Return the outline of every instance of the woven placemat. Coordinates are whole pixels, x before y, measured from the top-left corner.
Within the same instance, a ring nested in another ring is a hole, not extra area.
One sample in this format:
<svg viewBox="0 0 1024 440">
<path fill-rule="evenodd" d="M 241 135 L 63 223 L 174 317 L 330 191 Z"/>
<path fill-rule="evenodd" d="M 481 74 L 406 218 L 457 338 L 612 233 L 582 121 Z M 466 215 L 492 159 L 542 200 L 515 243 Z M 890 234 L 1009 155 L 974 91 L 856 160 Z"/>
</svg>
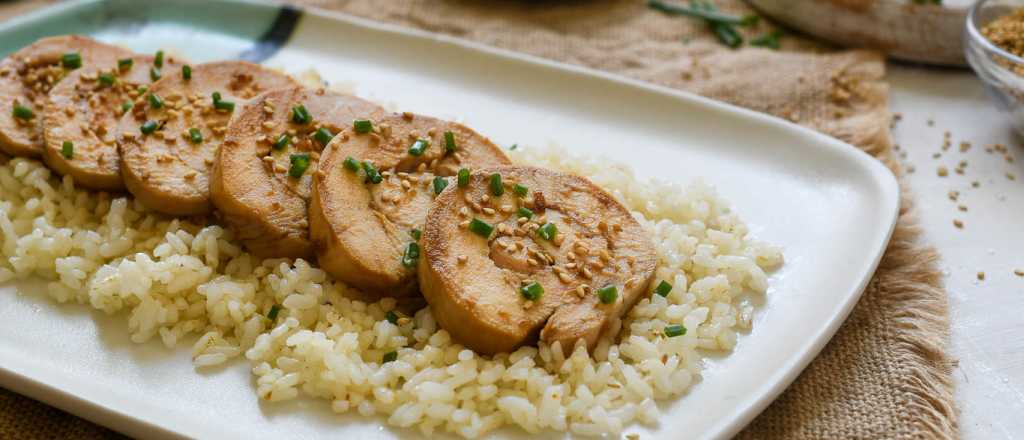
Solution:
<svg viewBox="0 0 1024 440">
<path fill-rule="evenodd" d="M 900 176 L 902 172 L 892 153 L 884 60 L 876 53 L 864 51 L 838 51 L 797 36 L 783 36 L 781 50 L 746 47 L 734 50 L 721 46 L 703 23 L 650 11 L 642 0 L 564 1 L 454 1 L 298 0 L 291 3 L 336 10 L 376 20 L 442 33 L 525 53 L 620 74 L 692 92 L 782 117 L 844 140 L 872 154 Z M 947 299 L 934 250 L 921 244 L 910 198 L 904 191 L 899 219 L 891 242 L 872 281 L 854 311 L 830 343 L 795 382 L 738 437 L 752 439 L 864 439 L 957 438 L 957 427 L 951 375 L 952 362 L 946 354 L 949 328 Z M 8 391 L 0 390 L 0 438 L 106 438 L 117 434 Z M 717 0 L 718 7 L 725 11 L 748 14 L 749 8 L 738 0 Z M 765 20 L 742 31 L 749 38 L 767 33 L 773 26 Z"/>
</svg>

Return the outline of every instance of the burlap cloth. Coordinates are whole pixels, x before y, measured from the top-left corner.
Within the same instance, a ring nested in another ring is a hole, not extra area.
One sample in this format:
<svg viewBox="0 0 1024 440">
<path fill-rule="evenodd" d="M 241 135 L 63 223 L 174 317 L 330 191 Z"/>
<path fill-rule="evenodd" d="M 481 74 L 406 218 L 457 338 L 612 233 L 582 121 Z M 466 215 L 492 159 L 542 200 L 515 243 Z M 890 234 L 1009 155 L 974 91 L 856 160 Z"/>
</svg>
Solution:
<svg viewBox="0 0 1024 440">
<path fill-rule="evenodd" d="M 849 142 L 877 157 L 898 175 L 902 174 L 891 150 L 887 85 L 883 80 L 885 64 L 878 54 L 864 51 L 837 51 L 796 36 L 785 36 L 781 52 L 755 48 L 731 50 L 721 46 L 700 22 L 650 11 L 643 0 L 509 2 L 419 0 L 407 2 L 366 0 L 297 0 L 293 3 L 322 7 L 382 21 L 446 34 L 561 61 L 600 69 L 680 89 L 783 117 Z M 957 438 L 957 425 L 951 375 L 952 362 L 946 354 L 948 335 L 947 297 L 942 287 L 936 251 L 921 245 L 910 199 L 904 191 L 899 221 L 880 267 L 856 308 L 831 342 L 794 383 L 738 437 L 754 439 L 822 439 Z M 116 433 L 0 388 L 0 438 L 65 438 L 84 439 L 114 437 Z M 750 12 L 739 0 L 717 0 L 719 7 L 727 11 Z M 771 25 L 763 21 L 745 34 L 762 35 Z M 25 9 L 17 4 L 0 8 Z"/>
</svg>

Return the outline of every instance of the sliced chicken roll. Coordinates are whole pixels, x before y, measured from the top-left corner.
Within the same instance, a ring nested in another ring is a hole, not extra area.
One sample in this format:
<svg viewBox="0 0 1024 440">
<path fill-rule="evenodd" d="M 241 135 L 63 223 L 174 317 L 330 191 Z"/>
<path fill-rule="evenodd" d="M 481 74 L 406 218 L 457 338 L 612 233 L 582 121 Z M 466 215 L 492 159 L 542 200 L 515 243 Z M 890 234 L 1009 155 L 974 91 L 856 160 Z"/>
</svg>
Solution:
<svg viewBox="0 0 1024 440">
<path fill-rule="evenodd" d="M 133 55 L 128 50 L 102 43 L 87 37 L 73 35 L 44 38 L 11 54 L 0 62 L 0 150 L 15 156 L 35 157 L 41 155 L 44 147 L 43 132 L 41 123 L 43 110 L 49 90 L 70 72 L 83 67 L 98 66 L 103 67 L 116 66 L 117 60 Z"/>
<path fill-rule="evenodd" d="M 314 190 L 310 213 L 311 235 L 316 245 L 318 260 L 322 268 L 335 277 L 372 295 L 401 297 L 415 293 L 416 271 L 419 249 L 416 241 L 436 193 L 448 186 L 456 186 L 455 179 L 443 177 L 457 175 L 461 169 L 472 169 L 511 163 L 504 152 L 483 136 L 460 124 L 406 113 L 377 120 L 366 120 L 347 129 L 325 151 L 320 173 L 314 178 Z"/>
<path fill-rule="evenodd" d="M 581 340 L 592 350 L 602 331 L 632 307 L 645 292 L 654 272 L 657 258 L 654 246 L 641 226 L 618 201 L 586 178 L 540 168 L 516 166 L 474 171 L 464 186 L 449 187 L 438 196 L 428 215 L 422 238 L 423 253 L 419 273 L 420 287 L 438 323 L 458 341 L 482 353 L 508 352 L 539 339 L 552 344 L 558 341 L 567 353 Z"/>
<path fill-rule="evenodd" d="M 308 232 L 307 203 L 310 197 L 312 176 L 317 169 L 321 151 L 336 134 L 352 124 L 356 118 L 381 116 L 385 111 L 376 105 L 353 96 L 298 87 L 271 91 L 256 98 L 238 110 L 238 114 L 229 126 L 227 136 L 214 167 L 211 183 L 212 200 L 222 218 L 251 252 L 260 257 L 312 258 L 313 251 Z"/>
<path fill-rule="evenodd" d="M 265 91 L 296 85 L 287 75 L 243 61 L 224 61 L 201 64 L 190 68 L 188 73 L 181 70 L 163 72 L 163 77 L 152 85 L 129 113 L 122 118 L 118 129 L 122 174 L 126 188 L 149 209 L 173 215 L 195 215 L 209 213 L 212 209 L 209 192 L 209 173 L 236 105 Z"/>
<path fill-rule="evenodd" d="M 49 167 L 62 175 L 71 175 L 76 183 L 84 187 L 100 190 L 124 190 L 115 133 L 115 128 L 122 116 L 131 109 L 136 101 L 162 72 L 180 72 L 183 67 L 177 60 L 158 51 L 157 56 L 139 55 L 119 59 L 115 66 L 98 66 L 84 67 L 71 72 L 50 91 L 43 113 L 45 147 L 43 157 Z"/>
</svg>

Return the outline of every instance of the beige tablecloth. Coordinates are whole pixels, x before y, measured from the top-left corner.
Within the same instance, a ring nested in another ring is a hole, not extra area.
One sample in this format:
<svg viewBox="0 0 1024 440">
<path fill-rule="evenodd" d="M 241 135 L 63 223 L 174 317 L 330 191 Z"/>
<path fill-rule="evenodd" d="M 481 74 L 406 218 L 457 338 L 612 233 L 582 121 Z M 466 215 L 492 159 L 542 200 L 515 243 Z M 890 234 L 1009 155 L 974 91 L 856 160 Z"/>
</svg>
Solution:
<svg viewBox="0 0 1024 440">
<path fill-rule="evenodd" d="M 862 51 L 837 51 L 796 36 L 786 36 L 780 51 L 746 47 L 735 51 L 720 45 L 702 23 L 649 10 L 643 0 L 565 1 L 455 1 L 297 0 L 292 3 L 323 7 L 377 20 L 448 34 L 508 49 L 603 70 L 696 93 L 789 119 L 861 147 L 901 175 L 891 150 L 884 62 L 877 53 Z M 957 438 L 956 412 L 952 394 L 951 361 L 947 356 L 948 331 L 947 300 L 933 250 L 921 244 L 910 199 L 904 191 L 900 216 L 891 242 L 879 268 L 857 307 L 832 341 L 792 386 L 739 436 L 752 439 L 808 439 Z M 0 438 L 102 438 L 116 434 L 6 390 L 0 390 Z M 717 0 L 720 9 L 733 12 L 750 12 L 740 0 Z M 764 20 L 758 26 L 743 31 L 749 36 L 761 35 L 773 27 Z M 0 5 L 0 15 L 22 6 Z"/>
</svg>

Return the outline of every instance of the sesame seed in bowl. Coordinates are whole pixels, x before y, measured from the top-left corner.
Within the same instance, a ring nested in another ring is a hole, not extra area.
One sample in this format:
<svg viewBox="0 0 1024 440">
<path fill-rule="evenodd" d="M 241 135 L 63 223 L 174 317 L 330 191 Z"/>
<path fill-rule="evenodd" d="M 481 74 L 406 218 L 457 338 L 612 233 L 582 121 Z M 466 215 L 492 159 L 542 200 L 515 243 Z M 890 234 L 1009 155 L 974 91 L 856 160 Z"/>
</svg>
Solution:
<svg viewBox="0 0 1024 440">
<path fill-rule="evenodd" d="M 981 0 L 974 5 L 968 13 L 964 35 L 965 53 L 967 60 L 984 84 L 986 91 L 1000 110 L 1009 115 L 1011 122 L 1018 133 L 1024 134 L 1024 0 Z"/>
</svg>

